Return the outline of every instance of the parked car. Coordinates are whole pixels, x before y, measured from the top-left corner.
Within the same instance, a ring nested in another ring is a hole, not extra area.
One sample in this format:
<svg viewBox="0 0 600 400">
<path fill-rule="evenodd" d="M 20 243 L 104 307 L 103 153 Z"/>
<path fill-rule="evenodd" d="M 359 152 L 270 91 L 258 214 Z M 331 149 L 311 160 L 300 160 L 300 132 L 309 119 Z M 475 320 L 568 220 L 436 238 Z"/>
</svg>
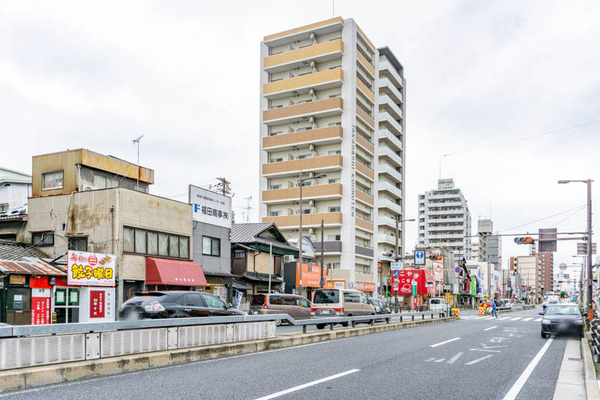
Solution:
<svg viewBox="0 0 600 400">
<path fill-rule="evenodd" d="M 375 309 L 376 314 L 382 314 L 387 315 L 392 313 L 390 306 L 386 305 L 383 301 L 376 299 L 372 298 L 368 298 L 370 303 Z M 378 320 L 380 321 L 384 321 L 388 323 L 390 322 L 391 318 L 392 317 L 388 317 Z"/>
<path fill-rule="evenodd" d="M 576 335 L 583 338 L 584 330 L 584 323 L 582 315 L 578 305 L 564 303 L 562 304 L 552 304 L 548 305 L 545 311 L 539 314 L 544 316 L 541 322 L 541 337 L 545 338 L 549 335 L 558 335 L 562 334 L 571 335 Z"/>
<path fill-rule="evenodd" d="M 367 295 L 359 291 L 346 289 L 318 289 L 314 291 L 311 312 L 311 318 L 328 318 L 338 316 L 348 317 L 352 316 L 371 315 L 375 315 L 375 309 L 370 303 Z M 326 324 L 317 324 L 317 329 L 323 329 Z M 342 323 L 343 326 L 348 326 L 348 323 Z M 355 322 L 351 324 L 355 327 Z"/>
<path fill-rule="evenodd" d="M 250 299 L 249 314 L 287 314 L 296 319 L 311 319 L 311 305 L 309 300 L 303 296 L 288 294 L 253 294 Z M 277 319 L 276 324 L 281 325 L 282 321 Z"/>
<path fill-rule="evenodd" d="M 429 301 L 429 311 L 436 312 L 444 312 L 448 311 L 448 306 L 446 303 L 444 298 L 430 298 Z"/>
<path fill-rule="evenodd" d="M 221 316 L 246 315 L 246 312 L 233 308 L 231 304 L 227 304 L 220 299 L 212 295 L 206 293 L 190 291 L 150 291 L 137 293 L 131 298 L 122 304 L 119 311 L 119 318 L 128 320 L 135 319 L 173 318 L 194 317 Z"/>
</svg>

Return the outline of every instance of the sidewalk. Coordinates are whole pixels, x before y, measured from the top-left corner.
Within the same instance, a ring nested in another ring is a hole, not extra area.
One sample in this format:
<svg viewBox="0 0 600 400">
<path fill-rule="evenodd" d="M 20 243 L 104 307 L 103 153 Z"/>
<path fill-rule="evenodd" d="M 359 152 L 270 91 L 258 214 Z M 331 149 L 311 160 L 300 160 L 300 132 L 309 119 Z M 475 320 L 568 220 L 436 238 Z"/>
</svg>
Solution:
<svg viewBox="0 0 600 400">
<path fill-rule="evenodd" d="M 587 399 L 584 374 L 584 365 L 580 347 L 580 341 L 570 341 L 567 342 L 557 382 L 553 399 L 556 400 L 573 399 Z"/>
</svg>

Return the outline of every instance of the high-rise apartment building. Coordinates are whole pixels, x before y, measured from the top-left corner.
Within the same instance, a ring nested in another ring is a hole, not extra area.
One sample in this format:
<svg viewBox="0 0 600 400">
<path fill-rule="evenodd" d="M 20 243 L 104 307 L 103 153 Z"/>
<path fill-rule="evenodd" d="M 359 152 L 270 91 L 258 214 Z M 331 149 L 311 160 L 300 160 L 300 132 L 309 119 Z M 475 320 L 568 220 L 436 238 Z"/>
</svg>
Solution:
<svg viewBox="0 0 600 400">
<path fill-rule="evenodd" d="M 324 226 L 324 262 L 334 267 L 327 280 L 372 292 L 379 281 L 377 271 L 379 234 L 384 238 L 379 249 L 389 251 L 396 241 L 388 240 L 395 232 L 387 219 L 380 224 L 389 228 L 378 230 L 378 217 L 393 218 L 402 213 L 402 161 L 404 122 L 404 83 L 402 66 L 387 48 L 378 50 L 353 20 L 339 17 L 266 36 L 261 44 L 260 199 L 259 212 L 263 222 L 275 222 L 288 239 L 300 237 L 300 180 L 302 176 L 302 235 L 310 237 L 320 253 L 321 222 Z M 378 135 L 384 129 L 385 138 Z"/>
<path fill-rule="evenodd" d="M 554 254 L 551 252 L 542 252 L 537 254 L 538 258 L 539 256 L 541 267 L 541 285 L 544 291 L 552 291 L 554 285 L 553 281 L 554 275 L 554 269 L 553 265 L 554 261 Z"/>
<path fill-rule="evenodd" d="M 438 179 L 438 189 L 419 195 L 419 225 L 418 229 L 419 239 L 419 247 L 430 248 L 446 248 L 453 251 L 455 261 L 464 258 L 468 260 L 471 256 L 471 215 L 465 199 L 460 189 L 455 187 L 454 179 Z"/>
<path fill-rule="evenodd" d="M 478 224 L 479 250 L 479 260 L 492 263 L 494 267 L 494 270 L 499 271 L 502 269 L 502 245 L 501 236 L 493 234 L 493 221 L 490 219 L 479 219 Z"/>
</svg>

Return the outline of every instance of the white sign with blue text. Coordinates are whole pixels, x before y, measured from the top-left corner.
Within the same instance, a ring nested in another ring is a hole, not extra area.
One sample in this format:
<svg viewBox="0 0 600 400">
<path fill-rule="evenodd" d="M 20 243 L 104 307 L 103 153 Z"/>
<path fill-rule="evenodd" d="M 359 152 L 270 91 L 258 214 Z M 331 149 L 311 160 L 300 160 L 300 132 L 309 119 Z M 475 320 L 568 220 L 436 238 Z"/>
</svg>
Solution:
<svg viewBox="0 0 600 400">
<path fill-rule="evenodd" d="M 425 252 L 423 251 L 415 251 L 415 259 L 414 261 L 415 265 L 425 265 Z"/>
<path fill-rule="evenodd" d="M 193 220 L 204 223 L 231 229 L 233 216 L 232 215 L 232 206 L 231 197 L 216 193 L 209 190 L 190 185 L 189 188 L 189 202 L 193 208 Z"/>
</svg>

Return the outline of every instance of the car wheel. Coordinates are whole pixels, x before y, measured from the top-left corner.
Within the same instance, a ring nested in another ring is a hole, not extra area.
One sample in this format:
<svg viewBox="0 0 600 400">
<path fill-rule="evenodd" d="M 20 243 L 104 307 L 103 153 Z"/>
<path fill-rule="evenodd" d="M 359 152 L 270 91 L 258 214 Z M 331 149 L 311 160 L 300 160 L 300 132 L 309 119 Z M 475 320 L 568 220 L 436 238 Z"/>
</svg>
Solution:
<svg viewBox="0 0 600 400">
<path fill-rule="evenodd" d="M 276 326 L 280 326 L 282 325 L 282 321 L 283 320 L 279 319 L 275 321 L 276 325 Z"/>
<path fill-rule="evenodd" d="M 542 331 L 541 333 L 541 337 L 545 339 L 547 336 L 547 334 Z"/>
<path fill-rule="evenodd" d="M 321 330 L 324 329 L 325 325 L 326 324 L 318 324 L 316 325 L 317 329 Z"/>
</svg>

